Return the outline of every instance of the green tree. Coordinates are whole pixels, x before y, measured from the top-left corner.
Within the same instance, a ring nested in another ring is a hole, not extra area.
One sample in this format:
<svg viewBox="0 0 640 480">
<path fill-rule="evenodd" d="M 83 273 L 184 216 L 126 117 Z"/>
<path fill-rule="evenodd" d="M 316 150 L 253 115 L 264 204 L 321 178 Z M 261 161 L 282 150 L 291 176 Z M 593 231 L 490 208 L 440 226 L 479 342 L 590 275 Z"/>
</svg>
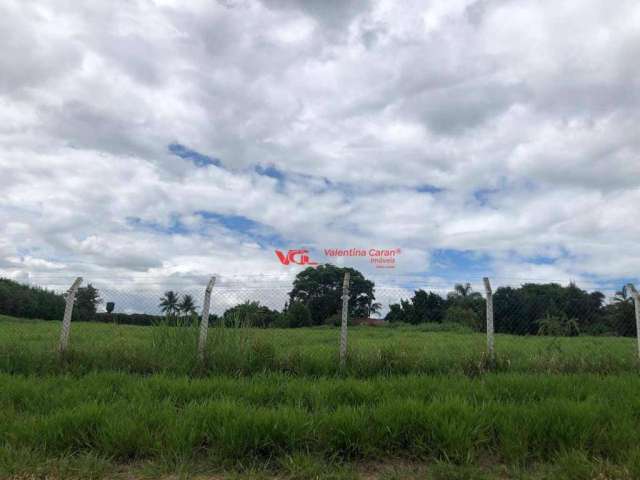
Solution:
<svg viewBox="0 0 640 480">
<path fill-rule="evenodd" d="M 174 315 L 178 313 L 179 309 L 178 305 L 180 300 L 179 299 L 179 295 L 175 292 L 171 290 L 165 292 L 163 297 L 160 300 L 159 306 L 162 312 L 169 316 Z"/>
<path fill-rule="evenodd" d="M 384 319 L 391 322 L 406 322 L 406 315 L 402 308 L 401 304 L 389 304 L 389 310 Z"/>
<path fill-rule="evenodd" d="M 625 287 L 616 293 L 611 303 L 603 308 L 608 330 L 622 336 L 632 336 L 636 334 L 635 329 L 635 309 L 633 299 Z"/>
<path fill-rule="evenodd" d="M 90 282 L 86 287 L 82 287 L 77 290 L 76 297 L 76 302 L 74 308 L 74 317 L 80 321 L 90 321 L 94 320 L 97 311 L 97 307 L 102 301 L 98 291 Z"/>
<path fill-rule="evenodd" d="M 456 300 L 457 299 L 474 299 L 481 298 L 481 294 L 478 292 L 474 292 L 470 283 L 463 284 L 459 283 L 454 285 L 454 289 L 447 294 L 448 299 Z"/>
<path fill-rule="evenodd" d="M 539 321 L 548 317 L 556 318 L 563 317 L 574 319 L 580 331 L 588 332 L 605 323 L 604 295 L 597 291 L 589 293 L 579 288 L 572 283 L 565 287 L 556 283 L 538 284 L 528 283 L 518 288 L 508 287 L 501 287 L 496 290 L 494 297 L 495 326 L 497 332 L 520 334 L 537 334 L 539 329 Z"/>
<path fill-rule="evenodd" d="M 427 322 L 442 322 L 445 311 L 447 307 L 446 301 L 439 295 L 433 292 L 426 292 L 420 289 L 414 292 L 414 295 L 411 301 L 413 305 L 412 314 L 410 318 L 410 323 L 417 324 Z"/>
<path fill-rule="evenodd" d="M 183 315 L 188 316 L 192 315 L 196 312 L 196 308 L 194 300 L 192 295 L 184 294 L 182 299 L 177 306 L 178 311 L 182 313 Z"/>
<path fill-rule="evenodd" d="M 458 323 L 466 326 L 476 331 L 480 331 L 482 328 L 482 320 L 473 309 L 463 307 L 459 305 L 453 304 L 446 311 L 444 317 L 444 321 L 448 323 Z"/>
<path fill-rule="evenodd" d="M 63 295 L 35 286 L 25 285 L 20 284 L 12 280 L 0 278 L 0 313 L 2 314 L 25 318 L 29 318 L 51 320 L 60 320 L 63 315 L 65 307 L 65 300 Z"/>
<path fill-rule="evenodd" d="M 301 302 L 305 304 L 310 311 L 312 324 L 321 325 L 326 319 L 340 310 L 342 303 L 341 297 L 344 274 L 350 271 L 350 291 L 349 314 L 355 318 L 368 316 L 375 299 L 374 292 L 374 283 L 368 280 L 357 270 L 350 268 L 342 268 L 325 263 L 314 268 L 310 267 L 298 273 L 294 281 L 292 290 L 289 294 L 290 303 Z"/>
<path fill-rule="evenodd" d="M 447 306 L 447 301 L 435 292 L 426 292 L 421 289 L 417 289 L 414 293 L 413 297 L 409 300 L 401 299 L 400 304 L 394 304 L 390 305 L 390 309 L 385 319 L 391 322 L 405 322 L 413 324 L 417 324 L 427 322 L 442 322 Z"/>
<path fill-rule="evenodd" d="M 286 313 L 286 317 L 288 326 L 293 328 L 311 326 L 311 312 L 304 303 L 300 302 L 293 302 L 289 307 Z"/>
<path fill-rule="evenodd" d="M 230 308 L 225 311 L 223 315 L 223 319 L 225 326 L 236 327 L 268 327 L 276 322 L 280 314 L 276 311 L 271 309 L 266 306 L 262 305 L 257 301 L 247 301 L 243 303 Z"/>
<path fill-rule="evenodd" d="M 378 302 L 372 302 L 369 306 L 369 312 L 368 316 L 374 315 L 378 313 L 379 313 L 382 308 L 382 304 Z"/>
</svg>

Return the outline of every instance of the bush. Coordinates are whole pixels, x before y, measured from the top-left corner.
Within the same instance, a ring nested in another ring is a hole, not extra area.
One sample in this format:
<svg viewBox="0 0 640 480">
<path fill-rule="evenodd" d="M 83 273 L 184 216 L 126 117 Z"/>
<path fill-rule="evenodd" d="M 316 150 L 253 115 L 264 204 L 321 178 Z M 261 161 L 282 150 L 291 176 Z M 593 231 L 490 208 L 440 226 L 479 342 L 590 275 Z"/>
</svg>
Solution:
<svg viewBox="0 0 640 480">
<path fill-rule="evenodd" d="M 427 323 L 421 324 L 416 327 L 417 330 L 427 332 L 442 332 L 465 333 L 472 333 L 476 330 L 465 324 L 454 322 L 455 323 L 445 322 L 442 323 Z"/>
<path fill-rule="evenodd" d="M 227 309 L 223 315 L 225 326 L 234 327 L 267 327 L 273 324 L 278 319 L 279 313 L 266 307 L 255 301 L 246 301 L 246 302 Z"/>
<path fill-rule="evenodd" d="M 278 313 L 278 314 L 274 321 L 271 325 L 272 328 L 288 328 L 289 326 L 289 322 L 288 317 L 286 312 L 281 312 L 283 313 Z"/>
<path fill-rule="evenodd" d="M 445 313 L 444 322 L 450 324 L 455 323 L 463 325 L 475 331 L 482 331 L 482 321 L 475 311 L 469 308 L 465 308 L 460 306 L 452 306 L 447 309 Z"/>
<path fill-rule="evenodd" d="M 586 335 L 595 336 L 617 336 L 618 334 L 613 327 L 609 326 L 606 322 L 598 322 L 581 329 L 581 333 Z"/>
<path fill-rule="evenodd" d="M 133 325 L 145 325 L 147 326 L 156 324 L 161 322 L 166 318 L 163 316 L 144 314 L 111 313 L 106 313 L 100 312 L 95 314 L 93 320 L 99 322 Z"/>
<path fill-rule="evenodd" d="M 577 320 L 572 318 L 570 319 L 564 315 L 562 316 L 548 316 L 543 319 L 536 321 L 539 327 L 538 331 L 538 335 L 551 336 L 578 336 L 580 332 Z"/>
<path fill-rule="evenodd" d="M 324 324 L 329 326 L 336 327 L 340 326 L 342 321 L 340 312 L 336 312 L 325 319 Z"/>
<path fill-rule="evenodd" d="M 300 302 L 293 302 L 289 307 L 286 313 L 287 321 L 288 326 L 293 328 L 309 326 L 311 325 L 311 314 L 309 309 L 304 303 Z"/>
</svg>

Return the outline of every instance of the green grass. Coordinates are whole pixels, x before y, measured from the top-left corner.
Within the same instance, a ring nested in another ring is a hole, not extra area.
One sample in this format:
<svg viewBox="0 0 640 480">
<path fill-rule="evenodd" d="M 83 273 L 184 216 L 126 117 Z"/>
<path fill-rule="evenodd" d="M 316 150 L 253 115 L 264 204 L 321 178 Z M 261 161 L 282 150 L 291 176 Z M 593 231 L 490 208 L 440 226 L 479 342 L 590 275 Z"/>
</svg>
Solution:
<svg viewBox="0 0 640 480">
<path fill-rule="evenodd" d="M 488 459 L 507 465 L 525 467 L 562 458 L 586 470 L 594 461 L 637 468 L 637 433 L 640 428 L 640 378 L 633 374 L 603 377 L 594 375 L 490 374 L 474 379 L 463 376 L 408 376 L 361 379 L 328 378 L 314 379 L 272 374 L 241 378 L 217 377 L 194 379 L 157 375 L 143 377 L 122 373 L 99 372 L 78 377 L 67 375 L 36 377 L 0 374 L 0 435 L 4 452 L 0 459 L 0 472 L 16 473 L 28 458 L 53 459 L 81 459 L 100 471 L 114 464 L 150 462 L 166 472 L 199 464 L 233 469 L 245 465 L 277 468 L 293 458 L 304 458 L 341 465 L 347 462 L 389 459 L 436 462 L 473 467 Z"/>
<path fill-rule="evenodd" d="M 71 351 L 61 360 L 55 352 L 59 322 L 27 321 L 2 317 L 0 321 L 0 478 L 155 478 L 170 474 L 185 478 L 201 475 L 223 478 L 351 479 L 360 478 L 482 479 L 495 478 L 543 479 L 640 478 L 640 448 L 636 439 L 640 430 L 640 384 L 632 339 L 598 337 L 554 338 L 497 336 L 499 359 L 496 369 L 486 367 L 483 335 L 412 327 L 350 329 L 350 358 L 345 372 L 337 368 L 338 331 L 334 329 L 266 330 L 211 329 L 206 365 L 199 365 L 195 356 L 196 331 L 190 328 L 117 326 L 102 324 L 72 324 Z"/>
<path fill-rule="evenodd" d="M 72 323 L 70 352 L 62 363 L 55 352 L 61 323 L 12 319 L 0 315 L 0 371 L 25 374 L 84 373 L 99 370 L 114 370 L 145 374 L 151 373 L 248 375 L 266 372 L 278 372 L 312 376 L 325 376 L 340 373 L 361 378 L 383 374 L 404 374 L 417 373 L 436 374 L 463 373 L 471 375 L 482 373 L 486 368 L 485 339 L 483 334 L 434 331 L 432 326 L 391 328 L 379 327 L 352 327 L 349 332 L 349 356 L 346 371 L 339 373 L 338 356 L 339 332 L 336 328 L 278 329 L 210 329 L 207 358 L 204 366 L 197 361 L 195 350 L 197 331 L 193 328 L 159 327 L 144 327 L 90 323 Z M 591 373 L 613 373 L 634 372 L 638 370 L 634 339 L 617 337 L 575 337 L 567 338 L 497 335 L 498 369 L 516 372 Z"/>
</svg>

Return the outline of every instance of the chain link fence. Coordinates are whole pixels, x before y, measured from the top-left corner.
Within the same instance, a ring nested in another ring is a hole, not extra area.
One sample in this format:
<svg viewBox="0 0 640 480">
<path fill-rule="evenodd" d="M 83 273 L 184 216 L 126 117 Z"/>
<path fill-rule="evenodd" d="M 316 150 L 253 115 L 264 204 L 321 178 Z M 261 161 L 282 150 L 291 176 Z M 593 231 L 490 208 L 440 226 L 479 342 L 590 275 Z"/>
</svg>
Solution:
<svg viewBox="0 0 640 480">
<path fill-rule="evenodd" d="M 302 365 L 306 357 L 323 356 L 337 369 L 372 357 L 389 371 L 445 371 L 447 362 L 460 368 L 460 359 L 477 363 L 537 369 L 560 365 L 568 369 L 637 368 L 639 308 L 636 291 L 630 286 L 614 291 L 585 290 L 574 284 L 546 283 L 495 279 L 484 282 L 421 282 L 415 278 L 387 277 L 370 284 L 354 277 L 345 291 L 341 282 L 317 285 L 271 277 L 217 278 L 211 289 L 209 313 L 206 325 L 202 318 L 209 278 L 203 277 L 162 281 L 144 279 L 112 280 L 84 278 L 73 293 L 73 277 L 37 278 L 32 283 L 45 287 L 20 285 L 5 279 L 0 282 L 0 347 L 5 361 L 4 368 L 13 368 L 10 360 L 55 351 L 82 352 L 85 359 L 108 351 L 111 359 L 122 353 L 123 361 L 136 362 L 162 343 L 162 356 L 149 369 L 171 364 L 179 355 L 193 356 L 200 336 L 200 362 L 225 363 L 229 370 L 242 352 L 236 351 L 228 359 L 222 358 L 228 343 L 243 342 L 246 355 L 266 355 L 274 358 L 264 369 L 284 368 L 294 355 Z M 338 346 L 348 334 L 348 347 L 343 352 Z M 319 369 L 308 363 L 310 373 Z M 342 304 L 347 294 L 346 315 Z M 71 322 L 64 326 L 65 312 Z"/>
</svg>

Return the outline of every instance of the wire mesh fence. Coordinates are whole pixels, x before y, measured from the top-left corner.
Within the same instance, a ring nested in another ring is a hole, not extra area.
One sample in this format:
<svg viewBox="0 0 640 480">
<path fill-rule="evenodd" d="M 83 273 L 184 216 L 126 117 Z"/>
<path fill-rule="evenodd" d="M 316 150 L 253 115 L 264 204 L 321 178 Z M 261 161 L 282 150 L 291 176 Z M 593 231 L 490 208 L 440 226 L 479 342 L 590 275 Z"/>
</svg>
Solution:
<svg viewBox="0 0 640 480">
<path fill-rule="evenodd" d="M 95 367 L 101 354 L 107 365 L 134 364 L 154 349 L 159 356 L 144 368 L 152 370 L 168 367 L 182 355 L 195 365 L 196 344 L 205 322 L 211 335 L 201 347 L 207 352 L 199 360 L 218 370 L 223 363 L 227 371 L 234 371 L 233 361 L 249 369 L 301 369 L 313 373 L 330 373 L 344 365 L 375 363 L 372 371 L 441 371 L 474 363 L 499 361 L 522 368 L 608 369 L 637 367 L 638 313 L 632 287 L 607 293 L 585 290 L 573 284 L 493 281 L 486 285 L 481 282 L 421 282 L 399 278 L 394 282 L 369 282 L 357 277 L 350 281 L 346 313 L 343 317 L 343 290 L 341 282 L 313 283 L 262 277 L 218 278 L 211 291 L 208 319 L 202 319 L 207 277 L 169 282 L 132 279 L 120 281 L 84 278 L 72 303 L 69 350 L 83 353 L 83 358 Z M 15 368 L 16 357 L 25 363 L 28 356 L 62 349 L 62 323 L 73 278 L 40 279 L 46 288 L 17 286 L 5 280 L 0 283 L 1 345 L 5 368 Z M 340 331 L 344 317 L 348 320 L 349 333 L 347 353 L 339 353 Z M 322 357 L 327 366 L 319 366 L 309 359 Z M 263 359 L 247 367 L 257 356 Z M 229 350 L 231 343 L 237 347 L 233 353 Z M 122 362 L 112 363 L 119 354 Z"/>
</svg>

